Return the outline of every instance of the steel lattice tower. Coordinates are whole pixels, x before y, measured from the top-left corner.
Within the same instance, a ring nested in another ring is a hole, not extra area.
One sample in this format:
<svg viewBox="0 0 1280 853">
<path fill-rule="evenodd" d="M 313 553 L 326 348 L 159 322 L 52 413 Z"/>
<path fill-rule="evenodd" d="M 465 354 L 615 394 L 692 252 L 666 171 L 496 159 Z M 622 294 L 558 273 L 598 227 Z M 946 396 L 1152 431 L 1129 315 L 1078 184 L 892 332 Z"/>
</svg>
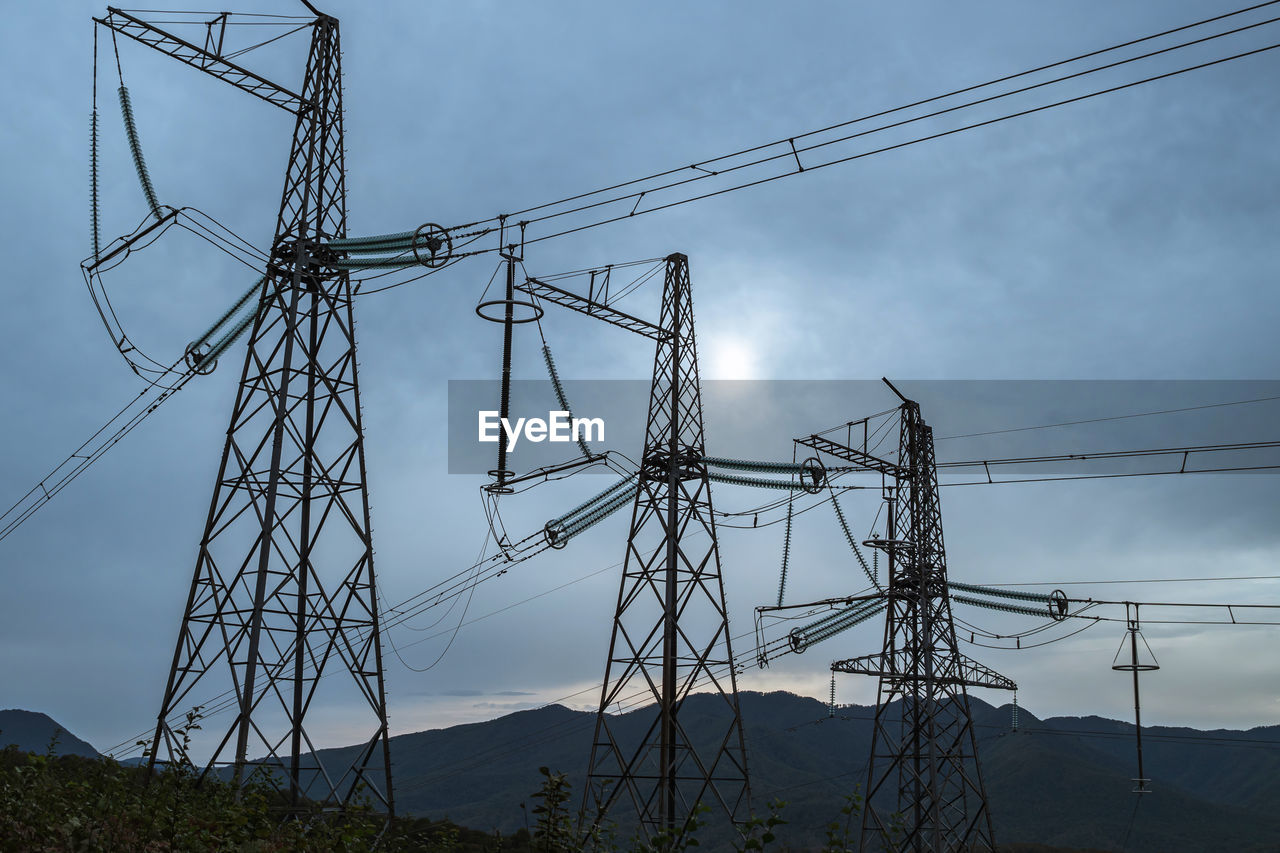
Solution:
<svg viewBox="0 0 1280 853">
<path fill-rule="evenodd" d="M 906 400 L 901 408 L 899 459 L 887 489 L 888 539 L 868 542 L 884 549 L 889 557 L 888 605 L 882 653 L 833 663 L 832 670 L 877 675 L 879 686 L 862 822 L 861 850 L 941 851 L 994 851 L 991 820 L 977 757 L 976 741 L 966 686 L 1011 688 L 1011 681 L 960 654 L 951 614 L 932 433 L 915 402 Z"/>
<path fill-rule="evenodd" d="M 339 27 L 337 19 L 322 15 L 315 21 L 274 242 L 170 673 L 161 706 L 151 762 L 186 758 L 169 717 L 213 687 L 231 686 L 236 715 L 219 740 L 205 773 L 230 765 L 237 781 L 260 774 L 288 793 L 295 807 L 305 798 L 326 805 L 344 806 L 362 789 L 392 812 L 391 772 L 349 274 L 336 269 L 321 244 L 346 234 L 346 215 Z M 337 767 L 324 767 L 316 756 L 303 722 L 323 677 L 367 702 L 367 723 L 358 754 Z M 186 44 L 172 38 L 159 47 L 183 59 Z"/>
<path fill-rule="evenodd" d="M 645 834 L 681 832 L 699 802 L 737 822 L 749 800 L 747 765 L 709 482 L 706 470 L 702 413 L 688 259 L 681 253 L 667 257 L 660 327 L 667 333 L 657 343 L 643 456 L 588 772 L 587 801 L 600 815 L 621 799 L 632 804 Z M 680 723 L 679 709 L 696 687 L 708 688 L 720 700 L 712 731 L 693 734 Z M 655 704 L 624 716 L 609 715 L 608 710 L 637 699 Z"/>
</svg>

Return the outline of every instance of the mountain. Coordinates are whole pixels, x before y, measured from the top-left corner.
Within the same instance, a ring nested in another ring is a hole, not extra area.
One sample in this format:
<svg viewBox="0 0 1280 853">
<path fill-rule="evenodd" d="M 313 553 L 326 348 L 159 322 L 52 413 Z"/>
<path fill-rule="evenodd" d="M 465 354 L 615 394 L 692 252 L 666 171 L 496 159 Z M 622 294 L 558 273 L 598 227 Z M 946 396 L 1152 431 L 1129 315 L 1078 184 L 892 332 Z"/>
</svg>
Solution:
<svg viewBox="0 0 1280 853">
<path fill-rule="evenodd" d="M 971 698 L 984 779 L 998 842 L 1007 853 L 1123 851 L 1130 853 L 1280 853 L 1280 725 L 1241 731 L 1143 727 L 1144 760 L 1152 794 L 1131 794 L 1136 767 L 1133 725 L 1097 717 L 1039 718 L 1021 708 L 1019 729 L 1010 729 L 1011 706 L 995 707 Z M 584 767 L 594 729 L 594 714 L 551 705 L 479 723 L 397 736 L 391 740 L 398 812 L 453 821 L 466 827 L 509 833 L 527 825 L 523 803 L 531 813 L 541 784 L 540 765 L 569 773 L 575 788 L 574 808 L 579 807 Z M 832 717 L 823 702 L 782 692 L 740 694 L 756 810 L 761 811 L 775 798 L 787 801 L 781 838 L 795 849 L 820 843 L 824 826 L 838 818 L 844 797 L 864 783 L 874 708 L 842 705 Z M 0 745 L 14 743 L 23 749 L 43 754 L 56 733 L 56 753 L 97 757 L 98 752 L 43 713 L 0 710 Z M 724 706 L 711 696 L 693 695 L 681 709 L 682 724 L 695 736 L 711 731 Z M 645 709 L 617 719 L 614 728 L 622 732 L 648 724 Z M 355 747 L 321 751 L 326 762 L 352 758 Z M 701 849 L 719 849 L 714 831 L 708 829 Z"/>
<path fill-rule="evenodd" d="M 99 757 L 99 753 L 88 743 L 76 737 L 62 727 L 46 714 L 23 710 L 0 710 L 0 747 L 15 745 L 21 750 L 43 754 L 49 750 L 50 742 L 57 738 L 52 752 L 57 755 L 77 755 L 93 758 Z"/>
<path fill-rule="evenodd" d="M 1144 760 L 1152 794 L 1131 794 L 1136 764 L 1133 725 L 1097 717 L 1040 719 L 1020 708 L 1020 729 L 1010 730 L 1011 707 L 998 708 L 971 698 L 985 783 L 998 841 L 1028 851 L 1036 845 L 1133 853 L 1260 853 L 1280 850 L 1280 725 L 1243 732 L 1143 727 Z M 542 765 L 570 774 L 577 808 L 594 725 L 594 714 L 550 706 L 479 723 L 398 736 L 391 740 L 398 812 L 448 819 L 476 829 L 510 832 L 527 824 L 521 803 L 533 810 Z M 790 694 L 743 692 L 741 699 L 755 807 L 760 812 L 774 797 L 787 801 L 782 839 L 794 845 L 817 844 L 826 825 L 838 817 L 845 796 L 864 784 L 874 708 L 843 705 L 832 718 L 823 702 Z M 714 730 L 713 719 L 724 706 L 711 696 L 693 695 L 680 710 L 683 725 L 692 732 Z M 622 716 L 616 729 L 647 724 L 644 710 Z M 322 752 L 326 762 L 355 754 L 347 748 Z"/>
</svg>

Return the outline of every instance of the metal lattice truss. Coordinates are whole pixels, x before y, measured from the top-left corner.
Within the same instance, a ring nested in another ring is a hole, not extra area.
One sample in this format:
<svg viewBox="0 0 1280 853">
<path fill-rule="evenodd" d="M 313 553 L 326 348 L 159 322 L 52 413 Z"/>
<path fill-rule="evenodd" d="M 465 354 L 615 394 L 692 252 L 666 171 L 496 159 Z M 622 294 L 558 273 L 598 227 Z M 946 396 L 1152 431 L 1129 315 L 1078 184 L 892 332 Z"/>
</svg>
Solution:
<svg viewBox="0 0 1280 853">
<path fill-rule="evenodd" d="M 336 19 L 321 17 L 314 26 L 302 101 L 313 106 L 298 116 L 272 255 L 252 332 L 158 724 L 152 763 L 186 759 L 169 717 L 184 705 L 224 686 L 233 690 L 236 715 L 220 738 L 205 774 L 228 766 L 237 781 L 261 776 L 288 793 L 295 807 L 304 801 L 341 806 L 364 794 L 391 811 L 392 799 L 388 738 L 356 358 L 350 279 L 317 254 L 320 243 L 346 234 L 339 28 Z M 319 756 L 303 722 L 317 695 L 346 697 L 366 723 L 358 751 L 330 767 Z"/>
<path fill-rule="evenodd" d="M 618 310 L 589 296 L 585 297 L 565 290 L 535 278 L 529 278 L 524 284 L 516 285 L 516 289 L 539 300 L 556 304 L 615 325 L 657 341 L 663 340 L 670 335 L 666 330 L 647 321 Z"/>
<path fill-rule="evenodd" d="M 227 82 L 257 97 L 293 113 L 299 113 L 310 101 L 309 97 L 299 95 L 231 61 L 220 56 L 221 40 L 215 45 L 207 45 L 203 48 L 165 31 L 121 9 L 108 7 L 108 16 L 96 20 L 113 30 Z"/>
<path fill-rule="evenodd" d="M 701 403 L 687 257 L 677 254 L 668 257 L 660 328 L 670 333 L 658 338 L 645 444 L 590 763 L 586 804 L 601 815 L 620 801 L 632 807 L 645 834 L 681 832 L 698 803 L 735 822 L 744 818 L 749 798 L 747 767 L 718 548 L 705 457 Z M 696 687 L 713 695 L 720 712 L 713 717 L 712 731 L 691 732 L 682 724 L 679 711 Z M 638 692 L 654 703 L 620 716 L 609 711 Z"/>
<path fill-rule="evenodd" d="M 883 652 L 872 657 L 841 662 L 837 668 L 879 676 L 879 686 L 862 829 L 862 850 L 874 849 L 891 839 L 895 849 L 939 851 L 993 851 L 994 846 L 990 815 L 977 758 L 976 740 L 965 686 L 1010 687 L 1012 682 L 959 654 L 950 607 L 932 431 L 922 420 L 918 404 L 906 400 L 901 408 L 898 471 L 888 499 L 889 589 Z"/>
</svg>

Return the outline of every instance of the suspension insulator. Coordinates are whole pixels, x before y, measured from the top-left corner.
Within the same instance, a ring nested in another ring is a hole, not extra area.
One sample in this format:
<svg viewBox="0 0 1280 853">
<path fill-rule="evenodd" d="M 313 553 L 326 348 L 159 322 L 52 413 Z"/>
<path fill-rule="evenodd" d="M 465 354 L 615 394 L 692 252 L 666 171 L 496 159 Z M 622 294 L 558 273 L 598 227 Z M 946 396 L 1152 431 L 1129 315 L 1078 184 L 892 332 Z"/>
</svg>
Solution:
<svg viewBox="0 0 1280 853">
<path fill-rule="evenodd" d="M 547 526 L 567 527 L 571 523 L 587 514 L 592 510 L 605 503 L 609 502 L 616 495 L 637 479 L 638 474 L 633 474 L 619 480 L 603 491 L 595 495 L 561 516 L 548 522 Z"/>
<path fill-rule="evenodd" d="M 804 466 L 802 463 L 789 462 L 766 462 L 750 460 L 740 460 L 718 457 L 704 457 L 701 461 L 705 464 L 713 467 L 769 473 L 794 474 L 801 472 Z"/>
<path fill-rule="evenodd" d="M 962 583 L 950 581 L 947 586 L 960 591 L 1010 599 L 1041 603 L 1048 605 L 1051 603 L 1052 594 L 1044 594 Z M 1058 591 L 1054 591 L 1061 594 L 1065 601 L 1065 595 Z"/>
<path fill-rule="evenodd" d="M 328 243 L 329 248 L 338 251 L 367 253 L 403 250 L 409 250 L 417 231 L 408 231 L 393 234 L 365 237 L 347 237 L 331 239 Z"/>
<path fill-rule="evenodd" d="M 783 604 L 789 566 L 793 519 L 793 495 L 788 500 L 788 505 L 784 538 L 784 545 L 782 557 L 777 604 L 780 608 Z"/>
<path fill-rule="evenodd" d="M 141 186 L 148 205 L 154 216 L 160 217 L 160 206 L 155 193 L 143 155 L 127 88 L 122 85 L 118 89 L 124 123 L 130 149 Z"/>
<path fill-rule="evenodd" d="M 607 502 L 595 506 L 589 511 L 578 515 L 568 520 L 564 517 L 549 521 L 544 527 L 544 535 L 549 545 L 554 548 L 562 548 L 572 538 L 607 518 L 632 501 L 639 490 L 638 485 L 625 489 Z"/>
<path fill-rule="evenodd" d="M 238 323 L 229 330 L 213 344 L 207 357 L 218 358 L 253 325 L 256 315 L 256 308 L 241 318 Z"/>
<path fill-rule="evenodd" d="M 998 611 L 1042 618 L 1051 615 L 1043 609 L 1036 609 L 1000 602 L 983 600 L 954 594 L 950 597 L 954 601 L 970 605 Z"/>
<path fill-rule="evenodd" d="M 101 247 L 100 236 L 99 170 L 98 165 L 98 114 L 96 108 L 91 114 L 91 135 L 90 144 L 91 152 L 90 175 L 90 212 L 93 255 L 95 261 L 100 255 Z"/>
<path fill-rule="evenodd" d="M 774 480 L 751 477 L 747 477 L 708 471 L 707 476 L 709 480 L 726 484 L 793 491 L 802 487 L 798 483 L 791 481 Z"/>
<path fill-rule="evenodd" d="M 265 280 L 265 276 L 259 278 L 252 286 L 241 295 L 237 301 L 218 318 L 197 340 L 206 341 L 218 332 L 223 326 L 230 319 L 248 303 L 253 296 L 259 293 Z"/>
<path fill-rule="evenodd" d="M 878 589 L 882 588 L 875 573 L 867 563 L 860 550 L 855 539 L 852 535 L 842 510 L 834 492 L 830 498 L 840 527 L 849 545 L 861 567 L 871 583 Z"/>
<path fill-rule="evenodd" d="M 573 414 L 569 404 L 555 364 L 554 358 L 548 344 L 544 343 L 542 349 L 544 358 L 557 400 L 561 408 L 567 415 L 572 422 Z M 582 435 L 575 430 L 575 440 L 583 455 L 587 457 L 594 456 Z"/>
<path fill-rule="evenodd" d="M 883 601 L 876 600 L 868 603 L 861 603 L 822 618 L 809 625 L 794 629 L 788 635 L 788 642 L 793 652 L 800 654 L 807 650 L 810 646 L 864 622 L 883 611 L 886 606 Z"/>
</svg>

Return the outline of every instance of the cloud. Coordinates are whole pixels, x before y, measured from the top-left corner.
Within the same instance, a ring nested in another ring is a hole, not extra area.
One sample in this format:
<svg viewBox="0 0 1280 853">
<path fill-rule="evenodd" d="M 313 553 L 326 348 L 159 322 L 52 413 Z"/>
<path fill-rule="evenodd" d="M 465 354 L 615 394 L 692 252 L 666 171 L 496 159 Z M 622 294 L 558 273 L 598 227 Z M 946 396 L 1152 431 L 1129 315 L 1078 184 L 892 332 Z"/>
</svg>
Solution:
<svg viewBox="0 0 1280 853">
<path fill-rule="evenodd" d="M 536 276 L 682 251 L 690 255 L 699 331 L 746 349 L 705 374 L 746 367 L 762 378 L 1043 379 L 1264 379 L 1280 375 L 1273 254 L 1280 213 L 1273 203 L 1278 102 L 1273 53 L 527 247 L 524 266 Z M 442 6 L 333 0 L 343 27 L 350 230 L 364 234 L 474 221 L 849 118 L 1198 18 L 1199 3 L 1137 4 L 1089 17 L 1065 0 L 991 11 L 884 4 L 826 4 L 821 28 L 781 3 L 596 5 L 550 15 L 539 7 Z M 152 728 L 187 592 L 244 355 L 243 344 L 179 394 L 0 546 L 0 664 L 8 704 L 45 711 L 99 748 Z M 14 500 L 143 388 L 107 340 L 75 268 L 86 249 L 89 17 L 101 4 L 26 4 L 11 11 L 0 49 L 27 82 L 0 92 L 5 115 L 0 228 L 8 267 L 0 344 L 8 416 L 0 424 L 0 477 Z M 484 478 L 446 475 L 445 398 L 448 379 L 496 379 L 503 333 L 472 312 L 498 261 L 488 255 L 356 303 L 366 453 L 381 600 L 395 604 L 471 565 L 489 531 L 476 490 Z M 951 566 L 958 577 L 1027 582 L 1275 574 L 1275 479 L 1244 477 L 944 490 L 943 514 Z M 512 696 L 593 708 L 605 666 L 618 569 L 521 602 L 622 560 L 627 521 L 617 516 L 577 540 L 392 631 L 400 652 L 383 647 L 394 727 L 428 728 L 507 710 L 472 698 Z M 130 42 L 119 45 L 147 158 L 161 201 L 199 206 L 265 249 L 276 219 L 291 128 L 283 112 Z M 174 232 L 116 273 L 111 290 L 131 334 L 171 358 L 257 274 Z M 1171 651 L 1150 683 L 1159 720 L 1239 725 L 1276 721 L 1252 633 L 1208 627 Z M 1038 652 L 973 652 L 1024 685 L 1023 701 L 1037 713 L 1127 712 L 1105 664 L 1118 637 L 1098 628 Z M 577 315 L 549 310 L 541 325 L 565 379 L 649 379 L 652 342 Z M 776 601 L 782 525 L 743 530 L 724 526 L 721 547 L 735 648 L 750 648 L 755 605 Z M 103 47 L 99 72 L 104 237 L 125 233 L 144 212 L 113 99 L 115 66 Z M 799 517 L 789 597 L 848 594 L 860 576 L 826 507 Z M 865 628 L 741 678 L 742 687 L 780 684 L 825 697 L 830 659 L 877 649 L 878 630 Z M 582 476 L 504 500 L 502 522 L 520 536 L 603 487 Z M 771 401 L 782 434 L 734 433 L 727 410 L 707 413 L 708 445 L 769 459 L 787 455 L 794 432 L 783 401 Z M 1100 588 L 1120 598 L 1183 596 L 1277 602 L 1274 588 L 1245 583 Z M 247 53 L 255 68 L 297 84 L 301 44 Z M 516 378 L 543 379 L 541 336 L 526 325 L 514 339 Z M 772 498 L 727 487 L 715 491 L 716 508 L 744 513 Z M 657 317 L 660 279 L 628 296 L 627 311 Z M 1061 414 L 1133 411 L 1137 400 L 1064 406 Z M 856 400 L 830 399 L 833 424 L 871 413 Z M 870 528 L 875 497 L 847 501 L 852 524 Z M 358 726 L 337 713 L 325 735 L 339 740 Z M 970 615 L 999 634 L 1018 620 Z M 987 427 L 1023 425 L 1004 409 Z"/>
</svg>

